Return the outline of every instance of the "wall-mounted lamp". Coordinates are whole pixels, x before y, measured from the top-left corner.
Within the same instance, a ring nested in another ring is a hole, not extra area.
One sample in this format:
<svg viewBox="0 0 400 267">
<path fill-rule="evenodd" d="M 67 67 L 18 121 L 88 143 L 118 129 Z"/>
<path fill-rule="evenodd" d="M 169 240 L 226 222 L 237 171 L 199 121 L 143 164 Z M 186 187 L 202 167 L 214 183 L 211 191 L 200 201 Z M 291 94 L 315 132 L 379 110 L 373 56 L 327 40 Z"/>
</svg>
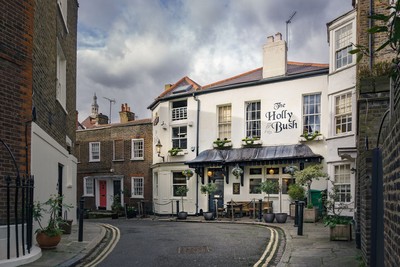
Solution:
<svg viewBox="0 0 400 267">
<path fill-rule="evenodd" d="M 213 176 L 213 172 L 210 170 L 208 170 L 207 175 L 208 177 L 212 177 Z"/>
<path fill-rule="evenodd" d="M 272 175 L 274 174 L 274 169 L 272 168 L 269 169 L 269 174 Z"/>
<path fill-rule="evenodd" d="M 165 157 L 160 155 L 161 151 L 162 145 L 160 142 L 160 140 L 158 140 L 157 144 L 154 146 L 156 146 L 156 150 L 158 157 L 161 157 L 164 163 L 164 161 Z"/>
<path fill-rule="evenodd" d="M 350 170 L 352 174 L 356 173 L 357 170 L 356 170 L 353 166 Z"/>
</svg>

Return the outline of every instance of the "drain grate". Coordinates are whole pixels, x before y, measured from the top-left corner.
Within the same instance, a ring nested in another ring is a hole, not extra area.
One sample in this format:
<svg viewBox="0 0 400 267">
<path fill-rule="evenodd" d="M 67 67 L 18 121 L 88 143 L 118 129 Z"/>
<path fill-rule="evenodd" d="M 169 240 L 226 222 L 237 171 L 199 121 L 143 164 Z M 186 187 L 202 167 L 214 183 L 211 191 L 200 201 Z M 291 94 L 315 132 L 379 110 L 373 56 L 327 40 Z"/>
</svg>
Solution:
<svg viewBox="0 0 400 267">
<path fill-rule="evenodd" d="M 206 253 L 210 251 L 209 247 L 205 246 L 185 246 L 183 247 L 178 247 L 178 253 L 181 254 L 199 254 Z"/>
</svg>

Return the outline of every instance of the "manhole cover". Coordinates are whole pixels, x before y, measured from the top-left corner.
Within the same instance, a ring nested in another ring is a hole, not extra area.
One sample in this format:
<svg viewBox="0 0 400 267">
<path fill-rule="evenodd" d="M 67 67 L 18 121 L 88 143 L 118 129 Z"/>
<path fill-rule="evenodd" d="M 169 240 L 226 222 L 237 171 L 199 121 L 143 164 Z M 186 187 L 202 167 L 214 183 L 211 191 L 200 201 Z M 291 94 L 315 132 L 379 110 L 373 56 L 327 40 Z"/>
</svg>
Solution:
<svg viewBox="0 0 400 267">
<path fill-rule="evenodd" d="M 186 246 L 184 247 L 178 247 L 178 253 L 181 254 L 197 254 L 206 253 L 210 251 L 209 247 L 205 246 Z"/>
</svg>

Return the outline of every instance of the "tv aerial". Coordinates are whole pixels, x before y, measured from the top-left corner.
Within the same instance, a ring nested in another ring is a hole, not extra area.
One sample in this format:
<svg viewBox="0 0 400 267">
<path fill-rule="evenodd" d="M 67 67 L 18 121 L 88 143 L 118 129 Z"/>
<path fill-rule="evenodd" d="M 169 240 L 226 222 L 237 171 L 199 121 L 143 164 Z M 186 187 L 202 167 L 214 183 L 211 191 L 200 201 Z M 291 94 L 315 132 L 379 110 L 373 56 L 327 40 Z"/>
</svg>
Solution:
<svg viewBox="0 0 400 267">
<path fill-rule="evenodd" d="M 286 22 L 286 39 L 287 45 L 289 48 L 289 44 L 288 31 L 288 24 L 290 24 L 294 16 L 296 15 L 297 11 L 293 12 L 293 13 Z"/>
<path fill-rule="evenodd" d="M 116 102 L 116 100 L 115 99 L 111 99 L 106 97 L 102 97 L 105 99 L 109 101 L 109 124 L 111 124 L 111 108 L 112 104 L 115 104 Z"/>
</svg>

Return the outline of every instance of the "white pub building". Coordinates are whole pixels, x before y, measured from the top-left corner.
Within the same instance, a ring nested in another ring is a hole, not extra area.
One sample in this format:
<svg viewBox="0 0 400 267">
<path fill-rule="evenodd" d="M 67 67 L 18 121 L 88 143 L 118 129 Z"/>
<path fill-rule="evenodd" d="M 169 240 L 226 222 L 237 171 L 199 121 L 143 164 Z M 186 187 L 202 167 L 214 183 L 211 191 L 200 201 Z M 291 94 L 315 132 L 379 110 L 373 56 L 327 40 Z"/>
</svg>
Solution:
<svg viewBox="0 0 400 267">
<path fill-rule="evenodd" d="M 351 202 L 354 195 L 355 145 L 355 61 L 347 52 L 352 43 L 355 43 L 355 12 L 353 11 L 328 24 L 328 29 L 330 48 L 330 65 L 326 64 L 300 63 L 287 61 L 287 46 L 280 33 L 269 37 L 263 48 L 263 67 L 202 87 L 186 76 L 173 85 L 166 85 L 165 91 L 148 107 L 152 110 L 153 126 L 153 190 L 154 210 L 156 214 L 176 214 L 176 201 L 182 201 L 176 190 L 179 186 L 186 186 L 189 190 L 183 198 L 183 210 L 192 215 L 208 210 L 208 197 L 200 192 L 201 185 L 211 182 L 216 184 L 218 189 L 212 196 L 217 200 L 219 210 L 223 210 L 230 201 L 245 203 L 262 200 L 266 201 L 267 195 L 258 190 L 260 182 L 270 179 L 278 183 L 281 190 L 270 195 L 274 212 L 289 212 L 288 186 L 296 181 L 284 168 L 295 165 L 299 170 L 310 164 L 321 163 L 340 190 L 342 201 Z M 322 179 L 312 183 L 312 189 L 317 190 L 329 189 L 328 180 Z M 188 180 L 181 172 L 191 168 L 195 174 Z M 239 168 L 244 171 L 238 177 L 232 174 L 232 168 Z M 178 207 L 182 211 L 182 202 Z"/>
</svg>

